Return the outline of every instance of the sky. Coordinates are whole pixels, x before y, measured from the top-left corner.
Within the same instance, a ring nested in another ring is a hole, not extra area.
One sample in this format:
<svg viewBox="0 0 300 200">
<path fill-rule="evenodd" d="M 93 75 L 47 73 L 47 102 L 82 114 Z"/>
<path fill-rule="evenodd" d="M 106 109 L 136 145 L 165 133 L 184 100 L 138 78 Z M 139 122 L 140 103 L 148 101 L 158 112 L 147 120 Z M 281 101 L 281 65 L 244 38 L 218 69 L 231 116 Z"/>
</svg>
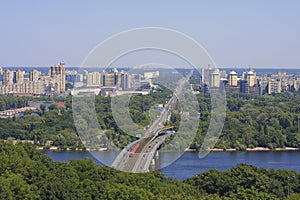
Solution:
<svg viewBox="0 0 300 200">
<path fill-rule="evenodd" d="M 283 1 L 279 0 L 246 0 L 242 1 L 236 0 L 209 0 L 205 1 L 197 0 L 184 1 L 156 0 L 149 1 L 133 0 L 124 1 L 72 0 L 0 0 L 0 66 L 48 66 L 63 61 L 70 66 L 78 66 L 95 46 L 109 37 L 122 31 L 134 28 L 149 27 L 163 27 L 173 29 L 183 33 L 193 38 L 205 48 L 218 66 L 225 67 L 235 67 L 251 65 L 257 67 L 288 68 L 300 68 L 300 1 L 296 0 Z"/>
</svg>

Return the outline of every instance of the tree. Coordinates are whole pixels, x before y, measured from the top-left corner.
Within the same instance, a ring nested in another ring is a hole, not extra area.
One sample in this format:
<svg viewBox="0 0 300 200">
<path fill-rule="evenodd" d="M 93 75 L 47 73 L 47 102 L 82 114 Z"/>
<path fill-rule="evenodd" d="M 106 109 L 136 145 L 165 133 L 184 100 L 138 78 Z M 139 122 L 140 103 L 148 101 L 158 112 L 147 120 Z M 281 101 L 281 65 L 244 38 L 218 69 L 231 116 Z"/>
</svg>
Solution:
<svg viewBox="0 0 300 200">
<path fill-rule="evenodd" d="M 40 109 L 42 112 L 42 114 L 44 114 L 46 107 L 46 105 L 44 104 L 40 104 Z"/>
</svg>

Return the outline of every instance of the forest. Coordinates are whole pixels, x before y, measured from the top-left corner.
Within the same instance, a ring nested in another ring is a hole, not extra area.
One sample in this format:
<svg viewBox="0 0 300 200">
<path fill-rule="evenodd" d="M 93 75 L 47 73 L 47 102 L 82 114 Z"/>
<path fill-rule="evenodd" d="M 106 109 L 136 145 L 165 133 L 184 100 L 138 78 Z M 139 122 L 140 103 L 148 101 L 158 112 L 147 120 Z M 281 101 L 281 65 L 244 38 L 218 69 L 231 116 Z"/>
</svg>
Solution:
<svg viewBox="0 0 300 200">
<path fill-rule="evenodd" d="M 57 97 L 53 99 L 45 97 L 40 98 L 24 97 L 0 96 L 0 110 L 11 109 L 27 106 L 28 101 L 49 101 L 54 100 L 53 105 L 50 105 L 48 110 L 45 109 L 45 105 L 41 104 L 40 108 L 36 111 L 26 111 L 24 116 L 20 118 L 4 118 L 0 119 L 0 139 L 5 140 L 33 140 L 36 145 L 45 146 L 48 141 L 52 141 L 54 146 L 60 147 L 62 149 L 69 148 L 73 149 L 78 148 L 85 148 L 77 134 L 75 125 L 74 124 L 72 108 L 72 96 L 62 97 Z M 109 97 L 95 96 L 95 110 L 101 129 L 105 130 L 106 137 L 119 147 L 122 147 L 126 145 L 130 142 L 137 139 L 126 134 L 117 126 L 115 121 L 113 118 L 110 103 L 111 105 L 111 98 Z M 134 122 L 142 126 L 150 125 L 151 119 L 147 111 L 155 104 L 164 104 L 171 94 L 170 90 L 162 89 L 145 96 L 146 95 L 137 95 L 132 97 L 130 102 L 130 113 Z M 65 108 L 58 108 L 54 103 L 65 101 Z"/>
<path fill-rule="evenodd" d="M 9 142 L 1 142 L 0 143 L 0 199 L 7 200 L 13 199 L 24 200 L 50 199 L 55 200 L 72 200 L 77 199 L 94 200 L 98 199 L 113 200 L 119 199 L 128 200 L 137 199 L 146 200 L 187 199 L 194 200 L 243 199 L 295 200 L 300 198 L 300 174 L 294 171 L 257 168 L 249 165 L 240 164 L 233 168 L 221 172 L 213 169 L 196 175 L 184 181 L 179 181 L 166 177 L 158 171 L 143 173 L 127 173 L 115 170 L 111 168 L 96 165 L 92 159 L 76 160 L 72 160 L 68 163 L 53 162 L 49 157 L 36 150 L 34 145 L 27 143 L 19 143 L 15 145 Z"/>
<path fill-rule="evenodd" d="M 227 103 L 226 118 L 222 133 L 215 148 L 226 149 L 233 148 L 241 151 L 247 148 L 264 147 L 271 149 L 289 147 L 300 148 L 300 119 L 300 97 L 292 93 L 283 93 L 274 95 L 255 96 L 238 94 L 227 95 Z M 27 111 L 23 118 L 14 118 L 0 119 L 0 139 L 7 140 L 17 139 L 18 140 L 33 140 L 37 145 L 44 146 L 48 140 L 53 141 L 53 145 L 63 149 L 67 147 L 74 148 L 78 147 L 84 148 L 77 134 L 73 119 L 72 110 L 72 98 L 69 96 L 64 98 L 54 99 L 57 101 L 66 101 L 66 108 L 58 108 L 54 105 L 49 106 L 49 110 L 46 110 L 42 105 L 37 112 Z M 120 148 L 137 138 L 128 135 L 119 128 L 113 118 L 110 105 L 111 98 L 107 97 L 95 96 L 95 108 L 97 117 L 100 125 L 109 139 Z M 149 110 L 156 104 L 164 104 L 170 98 L 171 92 L 166 89 L 162 90 L 145 95 L 137 95 L 131 97 L 129 108 L 130 114 L 134 122 L 142 126 L 148 125 L 151 121 Z M 198 150 L 201 146 L 209 126 L 211 105 L 210 98 L 208 94 L 201 93 L 197 95 L 201 116 L 197 134 L 190 148 Z M 37 98 L 33 99 L 26 97 L 10 97 L 0 96 L 0 108 L 11 108 L 22 107 L 30 100 L 38 100 Z M 179 112 L 173 112 L 169 124 L 178 127 L 181 118 Z"/>
<path fill-rule="evenodd" d="M 245 150 L 246 148 L 263 147 L 271 149 L 289 147 L 300 148 L 300 132 L 299 128 L 300 106 L 300 98 L 292 93 L 282 93 L 282 94 L 258 96 L 245 95 L 237 94 L 227 97 L 227 103 L 226 118 L 222 132 L 217 144 L 216 143 L 216 148 L 224 148 L 222 149 L 234 148 L 238 150 Z M 195 138 L 192 148 L 198 148 L 202 142 L 209 124 L 210 107 L 209 98 L 204 95 L 199 95 L 198 97 L 200 109 L 202 114 L 199 125 L 198 133 L 198 137 Z"/>
</svg>

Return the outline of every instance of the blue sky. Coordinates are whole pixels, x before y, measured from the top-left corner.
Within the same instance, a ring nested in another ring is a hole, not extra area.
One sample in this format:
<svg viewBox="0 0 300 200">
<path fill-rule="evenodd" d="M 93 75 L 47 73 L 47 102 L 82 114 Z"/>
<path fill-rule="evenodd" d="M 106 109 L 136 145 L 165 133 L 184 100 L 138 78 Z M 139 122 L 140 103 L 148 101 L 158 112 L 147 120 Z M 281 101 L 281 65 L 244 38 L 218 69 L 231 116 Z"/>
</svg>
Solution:
<svg viewBox="0 0 300 200">
<path fill-rule="evenodd" d="M 63 60 L 69 65 L 76 66 L 80 64 L 91 49 L 111 35 L 128 29 L 148 26 L 165 27 L 180 31 L 190 36 L 204 46 L 218 65 L 225 67 L 232 67 L 252 65 L 259 67 L 287 67 L 300 68 L 300 1 L 256 0 L 240 1 L 236 0 L 186 1 L 143 1 L 139 0 L 125 1 L 107 1 L 51 0 L 47 1 L 29 0 L 0 0 L 0 66 L 48 66 Z"/>
</svg>

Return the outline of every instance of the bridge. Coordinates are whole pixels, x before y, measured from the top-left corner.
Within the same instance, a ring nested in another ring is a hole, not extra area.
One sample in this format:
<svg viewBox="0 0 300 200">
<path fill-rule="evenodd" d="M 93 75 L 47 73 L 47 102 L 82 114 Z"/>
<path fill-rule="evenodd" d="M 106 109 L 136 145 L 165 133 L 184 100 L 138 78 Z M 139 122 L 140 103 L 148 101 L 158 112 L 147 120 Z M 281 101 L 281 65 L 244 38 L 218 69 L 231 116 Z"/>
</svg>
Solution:
<svg viewBox="0 0 300 200">
<path fill-rule="evenodd" d="M 186 77 L 180 80 L 178 86 L 176 90 L 176 94 L 172 96 L 172 98 L 165 105 L 163 110 L 159 117 L 155 120 L 146 132 L 144 137 L 128 145 L 122 150 L 114 161 L 111 166 L 122 171 L 131 172 L 146 172 L 151 170 L 155 165 L 155 156 L 157 153 L 157 151 L 164 142 L 169 135 L 169 134 L 164 133 L 168 130 L 173 130 L 173 127 L 163 127 L 163 123 L 168 119 L 168 117 L 171 113 L 174 106 L 177 101 L 177 97 L 183 92 L 184 88 L 183 87 L 187 80 L 188 81 L 193 72 L 192 70 Z"/>
</svg>

